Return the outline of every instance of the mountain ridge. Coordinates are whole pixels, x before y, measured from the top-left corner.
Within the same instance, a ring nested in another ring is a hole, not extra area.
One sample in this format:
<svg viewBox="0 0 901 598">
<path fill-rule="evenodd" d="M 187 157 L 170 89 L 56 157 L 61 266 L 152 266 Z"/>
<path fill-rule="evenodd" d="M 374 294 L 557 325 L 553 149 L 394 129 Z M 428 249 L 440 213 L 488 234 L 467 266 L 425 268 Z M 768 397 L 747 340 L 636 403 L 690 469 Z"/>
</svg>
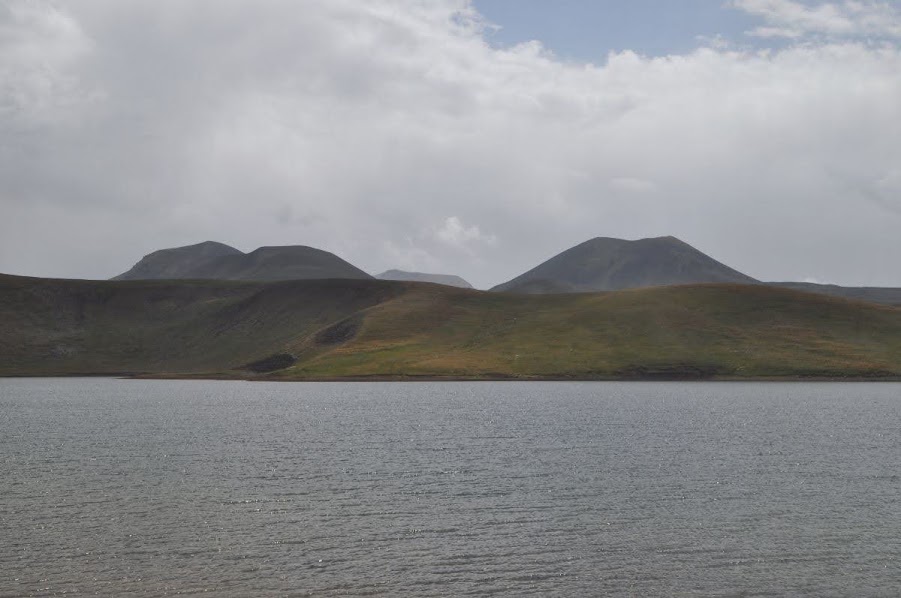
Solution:
<svg viewBox="0 0 901 598">
<path fill-rule="evenodd" d="M 490 290 L 522 294 L 562 294 L 710 282 L 729 282 L 743 284 L 761 284 L 891 305 L 901 305 L 901 288 L 883 287 L 856 287 L 796 282 L 761 282 L 729 267 L 675 237 L 665 236 L 633 240 L 596 237 L 563 251 L 515 278 L 496 286 Z M 111 280 L 210 279 L 235 280 L 270 280 L 336 278 L 366 279 L 372 277 L 357 267 L 328 252 L 308 246 L 265 246 L 248 253 L 216 241 L 206 241 L 194 245 L 158 250 L 146 255 L 128 271 Z M 389 270 L 377 275 L 380 279 L 430 282 L 463 288 L 472 286 L 459 276 Z"/>
</svg>

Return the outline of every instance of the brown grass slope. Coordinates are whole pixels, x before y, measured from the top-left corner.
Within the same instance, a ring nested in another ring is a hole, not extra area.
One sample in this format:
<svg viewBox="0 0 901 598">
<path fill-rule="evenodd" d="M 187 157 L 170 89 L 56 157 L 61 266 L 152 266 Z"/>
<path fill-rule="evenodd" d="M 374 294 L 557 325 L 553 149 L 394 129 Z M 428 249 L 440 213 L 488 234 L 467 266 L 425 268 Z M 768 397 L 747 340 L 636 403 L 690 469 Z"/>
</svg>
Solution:
<svg viewBox="0 0 901 598">
<path fill-rule="evenodd" d="M 534 296 L 471 292 L 441 292 L 433 288 L 417 288 L 368 310 L 356 338 L 280 373 L 285 377 L 401 376 L 406 375 L 483 377 L 640 378 L 795 376 L 862 377 L 895 376 L 901 374 L 901 309 L 761 286 L 725 285 L 697 285 L 649 288 L 606 293 Z"/>
<path fill-rule="evenodd" d="M 356 280 L 319 280 L 270 283 L 193 281 L 66 281 L 0 276 L 0 375 L 22 375 L 137 372 L 252 376 L 243 366 L 263 360 L 260 370 L 279 370 L 265 375 L 280 379 L 404 377 L 523 378 L 678 378 L 787 376 L 872 377 L 901 376 L 901 309 L 765 286 L 707 285 L 660 287 L 593 294 L 527 295 L 483 292 L 422 283 Z"/>
</svg>

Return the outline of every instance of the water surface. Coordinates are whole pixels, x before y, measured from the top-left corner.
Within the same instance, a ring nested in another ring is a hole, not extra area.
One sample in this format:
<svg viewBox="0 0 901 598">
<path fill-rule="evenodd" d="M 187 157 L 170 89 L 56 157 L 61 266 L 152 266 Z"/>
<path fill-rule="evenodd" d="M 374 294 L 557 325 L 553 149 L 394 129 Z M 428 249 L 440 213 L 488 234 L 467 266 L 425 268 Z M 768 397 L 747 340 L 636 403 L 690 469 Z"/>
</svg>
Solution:
<svg viewBox="0 0 901 598">
<path fill-rule="evenodd" d="M 901 596 L 901 383 L 273 383 L 83 379 L 0 379 L 0 596 L 112 595 L 141 596 L 212 594 L 219 596 L 586 596 L 590 595 L 733 596 Z"/>
</svg>

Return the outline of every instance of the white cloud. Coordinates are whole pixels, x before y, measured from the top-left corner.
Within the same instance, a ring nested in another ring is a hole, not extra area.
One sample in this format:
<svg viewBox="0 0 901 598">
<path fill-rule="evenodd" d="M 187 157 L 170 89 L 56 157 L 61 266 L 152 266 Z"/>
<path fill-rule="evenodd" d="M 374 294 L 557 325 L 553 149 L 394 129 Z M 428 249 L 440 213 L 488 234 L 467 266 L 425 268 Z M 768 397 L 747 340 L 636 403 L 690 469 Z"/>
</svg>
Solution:
<svg viewBox="0 0 901 598">
<path fill-rule="evenodd" d="M 750 14 L 764 19 L 769 24 L 755 29 L 750 34 L 762 37 L 781 37 L 797 39 L 811 34 L 833 37 L 856 37 L 901 38 L 901 10 L 890 2 L 871 0 L 845 0 L 841 2 L 821 2 L 813 5 L 791 0 L 733 0 L 733 6 Z"/>
<path fill-rule="evenodd" d="M 490 286 L 518 274 L 554 253 L 593 236 L 636 237 L 674 234 L 755 277 L 789 279 L 810 275 L 838 282 L 901 285 L 895 267 L 882 258 L 901 253 L 893 172 L 901 162 L 901 52 L 896 45 L 821 40 L 764 52 L 741 52 L 719 43 L 684 54 L 649 59 L 628 51 L 611 54 L 602 66 L 559 61 L 537 44 L 495 49 L 483 39 L 484 24 L 464 0 L 153 1 L 73 0 L 59 6 L 37 2 L 5 4 L 0 54 L 6 88 L 22 89 L 22 74 L 46 65 L 71 86 L 56 86 L 36 113 L 23 101 L 0 113 L 0 272 L 95 277 L 112 276 L 151 250 L 213 238 L 248 250 L 260 245 L 295 243 L 323 247 L 372 272 L 400 266 L 459 274 L 479 286 Z M 840 17 L 868 23 L 876 3 L 840 4 Z M 35 18 L 10 17 L 9 5 L 35 8 Z M 774 16 L 767 25 L 790 26 Z"/>
</svg>

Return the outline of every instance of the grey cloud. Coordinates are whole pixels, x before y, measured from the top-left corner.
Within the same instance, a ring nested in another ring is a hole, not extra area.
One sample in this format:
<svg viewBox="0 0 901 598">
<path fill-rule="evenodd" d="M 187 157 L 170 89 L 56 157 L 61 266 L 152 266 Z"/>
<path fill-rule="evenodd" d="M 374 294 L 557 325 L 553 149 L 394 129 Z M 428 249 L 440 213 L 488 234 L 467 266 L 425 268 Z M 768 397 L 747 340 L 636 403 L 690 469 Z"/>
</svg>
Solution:
<svg viewBox="0 0 901 598">
<path fill-rule="evenodd" d="M 0 27 L 0 89 L 25 89 L 41 55 L 61 84 L 42 87 L 41 117 L 0 109 L 0 271 L 47 276 L 108 277 L 155 249 L 214 238 L 246 250 L 262 245 L 298 243 L 329 249 L 372 273 L 390 268 L 455 273 L 484 288 L 512 277 L 552 254 L 593 236 L 637 237 L 674 234 L 757 278 L 901 285 L 888 256 L 901 251 L 897 220 L 862 195 L 901 163 L 901 53 L 896 46 L 825 42 L 760 53 L 704 48 L 688 54 L 649 59 L 630 52 L 611 54 L 603 66 L 560 62 L 536 43 L 496 50 L 481 37 L 486 24 L 463 0 L 374 0 L 138 2 L 76 0 L 62 4 L 11 2 L 34 11 L 28 20 L 4 18 Z"/>
</svg>

